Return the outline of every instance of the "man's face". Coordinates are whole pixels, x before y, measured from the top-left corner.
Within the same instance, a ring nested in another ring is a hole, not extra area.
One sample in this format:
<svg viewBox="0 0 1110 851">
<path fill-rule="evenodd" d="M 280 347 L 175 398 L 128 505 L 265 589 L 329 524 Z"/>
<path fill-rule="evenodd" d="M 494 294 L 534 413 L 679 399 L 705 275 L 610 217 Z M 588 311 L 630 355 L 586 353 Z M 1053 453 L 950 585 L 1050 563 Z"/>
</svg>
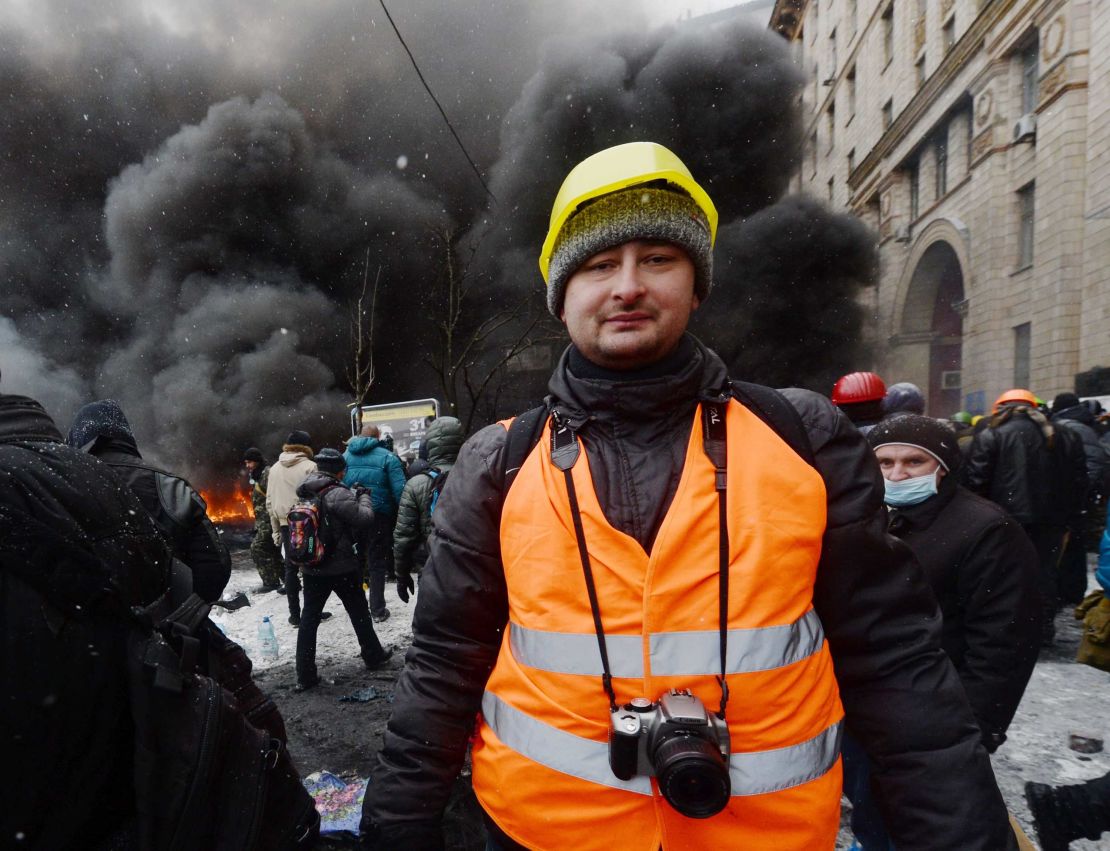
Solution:
<svg viewBox="0 0 1110 851">
<path fill-rule="evenodd" d="M 885 445 L 876 449 L 875 454 L 884 478 L 890 481 L 899 481 L 932 474 L 939 469 L 938 480 L 944 476 L 946 472 L 935 457 L 917 447 L 902 445 Z"/>
<path fill-rule="evenodd" d="M 246 460 L 244 464 L 249 474 L 253 475 L 256 472 L 260 465 L 259 462 L 252 460 Z"/>
<path fill-rule="evenodd" d="M 674 350 L 686 328 L 691 314 L 700 302 L 694 292 L 695 269 L 685 250 L 672 244 L 634 240 L 594 255 L 584 262 L 567 281 L 561 317 L 573 342 L 586 358 L 602 367 L 615 370 L 631 370 L 656 362 Z"/>
</svg>

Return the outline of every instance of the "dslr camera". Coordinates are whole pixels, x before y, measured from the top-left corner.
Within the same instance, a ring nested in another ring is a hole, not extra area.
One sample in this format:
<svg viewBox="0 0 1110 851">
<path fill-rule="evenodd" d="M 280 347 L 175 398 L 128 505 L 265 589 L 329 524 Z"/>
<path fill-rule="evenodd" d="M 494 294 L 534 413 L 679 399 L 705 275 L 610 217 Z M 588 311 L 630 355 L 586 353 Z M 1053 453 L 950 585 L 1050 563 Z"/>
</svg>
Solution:
<svg viewBox="0 0 1110 851">
<path fill-rule="evenodd" d="M 703 702 L 688 690 L 671 689 L 653 703 L 646 698 L 636 698 L 611 713 L 609 756 L 611 769 L 619 779 L 628 780 L 637 775 L 655 776 L 664 799 L 680 814 L 693 818 L 708 818 L 723 810 L 729 801 L 731 790 L 729 771 L 730 738 L 726 722 L 706 710 Z"/>
</svg>

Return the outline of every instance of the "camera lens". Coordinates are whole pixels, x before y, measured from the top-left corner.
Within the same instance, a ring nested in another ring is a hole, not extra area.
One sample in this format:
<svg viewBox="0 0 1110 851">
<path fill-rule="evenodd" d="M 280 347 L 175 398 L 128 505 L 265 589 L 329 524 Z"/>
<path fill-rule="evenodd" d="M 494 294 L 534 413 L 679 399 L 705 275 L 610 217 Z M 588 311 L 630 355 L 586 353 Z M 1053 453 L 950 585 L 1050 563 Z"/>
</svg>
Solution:
<svg viewBox="0 0 1110 851">
<path fill-rule="evenodd" d="M 728 767 L 716 744 L 700 736 L 676 735 L 663 740 L 655 750 L 653 762 L 661 794 L 676 811 L 690 818 L 708 818 L 723 810 L 729 801 L 731 786 Z"/>
</svg>

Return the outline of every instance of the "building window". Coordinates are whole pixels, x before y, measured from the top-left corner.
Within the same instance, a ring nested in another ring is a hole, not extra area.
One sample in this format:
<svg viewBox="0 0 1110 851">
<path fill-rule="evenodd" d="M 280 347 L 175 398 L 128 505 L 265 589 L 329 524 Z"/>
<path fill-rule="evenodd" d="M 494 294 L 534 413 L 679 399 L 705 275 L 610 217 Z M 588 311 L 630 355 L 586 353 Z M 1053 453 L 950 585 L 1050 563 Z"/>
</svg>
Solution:
<svg viewBox="0 0 1110 851">
<path fill-rule="evenodd" d="M 919 162 L 916 161 L 911 164 L 909 169 L 910 189 L 910 222 L 916 221 L 920 213 L 920 173 Z"/>
<path fill-rule="evenodd" d="M 884 131 L 890 128 L 893 122 L 893 103 L 892 99 L 890 99 L 882 106 L 882 125 Z"/>
<path fill-rule="evenodd" d="M 1038 94 L 1039 60 L 1038 62 L 1039 44 L 1035 37 L 1032 42 L 1022 49 L 1021 53 L 1022 97 L 1022 113 L 1027 114 L 1032 112 L 1036 109 Z"/>
<path fill-rule="evenodd" d="M 926 80 L 926 70 L 925 65 L 926 61 L 926 57 L 923 53 L 915 63 L 915 86 L 919 89 L 923 86 Z"/>
<path fill-rule="evenodd" d="M 848 120 L 851 120 L 856 111 L 856 96 L 857 92 L 856 85 L 856 68 L 854 64 L 846 74 L 846 87 L 847 109 Z"/>
<path fill-rule="evenodd" d="M 890 2 L 882 13 L 881 22 L 883 49 L 883 59 L 884 67 L 892 60 L 894 51 L 894 3 Z"/>
<path fill-rule="evenodd" d="M 847 0 L 847 5 L 848 17 L 850 28 L 850 37 L 855 35 L 858 27 L 857 4 L 857 0 Z"/>
<path fill-rule="evenodd" d="M 837 53 L 837 32 L 835 27 L 830 33 L 828 38 L 829 46 L 830 70 L 829 69 L 828 79 L 835 79 L 837 75 L 838 60 Z"/>
<path fill-rule="evenodd" d="M 1028 388 L 1031 383 L 1030 369 L 1031 365 L 1031 323 L 1026 322 L 1014 327 L 1014 386 L 1020 388 Z"/>
<path fill-rule="evenodd" d="M 810 143 L 811 171 L 811 176 L 815 176 L 817 171 L 818 159 L 818 135 L 815 129 L 811 136 Z"/>
<path fill-rule="evenodd" d="M 1035 184 L 1032 182 L 1018 191 L 1019 234 L 1018 245 L 1018 268 L 1024 268 L 1032 265 L 1034 257 L 1035 215 Z"/>
<path fill-rule="evenodd" d="M 935 141 L 935 197 L 939 200 L 947 193 L 948 151 L 948 130 L 945 126 L 938 134 Z"/>
<path fill-rule="evenodd" d="M 851 175 L 855 168 L 855 161 L 856 153 L 854 148 L 850 150 L 847 156 L 847 166 L 848 174 Z"/>
<path fill-rule="evenodd" d="M 831 152 L 835 143 L 835 97 L 827 108 L 826 112 L 827 128 L 828 148 Z"/>
<path fill-rule="evenodd" d="M 828 200 L 830 204 L 833 203 L 834 197 L 834 178 L 830 177 L 827 182 Z"/>
<path fill-rule="evenodd" d="M 955 23 L 955 15 L 953 14 L 942 27 L 943 48 L 946 53 L 955 45 L 956 38 Z"/>
</svg>

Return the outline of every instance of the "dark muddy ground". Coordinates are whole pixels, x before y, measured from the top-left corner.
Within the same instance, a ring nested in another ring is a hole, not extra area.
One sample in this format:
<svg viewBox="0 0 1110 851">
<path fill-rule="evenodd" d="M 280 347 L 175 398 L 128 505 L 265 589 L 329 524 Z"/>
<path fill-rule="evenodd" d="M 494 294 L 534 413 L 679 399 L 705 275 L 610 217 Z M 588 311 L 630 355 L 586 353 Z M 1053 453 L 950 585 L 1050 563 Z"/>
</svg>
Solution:
<svg viewBox="0 0 1110 851">
<path fill-rule="evenodd" d="M 261 688 L 273 697 L 284 717 L 289 739 L 289 749 L 302 775 L 323 769 L 347 779 L 370 776 L 370 783 L 385 727 L 392 708 L 393 687 L 400 672 L 409 640 L 404 634 L 389 641 L 396 649 L 388 668 L 371 672 L 364 669 L 354 642 L 347 660 L 334 661 L 321 669 L 322 683 L 314 689 L 299 693 L 294 691 L 296 680 L 293 655 L 290 651 L 276 666 L 256 668 L 255 678 Z M 482 851 L 485 846 L 485 833 L 467 776 L 458 780 L 445 823 L 445 831 L 450 851 Z M 372 686 L 380 696 L 365 703 L 339 702 L 339 698 L 365 686 Z M 233 550 L 233 564 L 236 572 L 253 570 L 248 550 Z M 354 842 L 321 841 L 320 848 L 355 847 Z M 342 609 L 334 596 L 327 607 L 334 612 Z"/>
</svg>

